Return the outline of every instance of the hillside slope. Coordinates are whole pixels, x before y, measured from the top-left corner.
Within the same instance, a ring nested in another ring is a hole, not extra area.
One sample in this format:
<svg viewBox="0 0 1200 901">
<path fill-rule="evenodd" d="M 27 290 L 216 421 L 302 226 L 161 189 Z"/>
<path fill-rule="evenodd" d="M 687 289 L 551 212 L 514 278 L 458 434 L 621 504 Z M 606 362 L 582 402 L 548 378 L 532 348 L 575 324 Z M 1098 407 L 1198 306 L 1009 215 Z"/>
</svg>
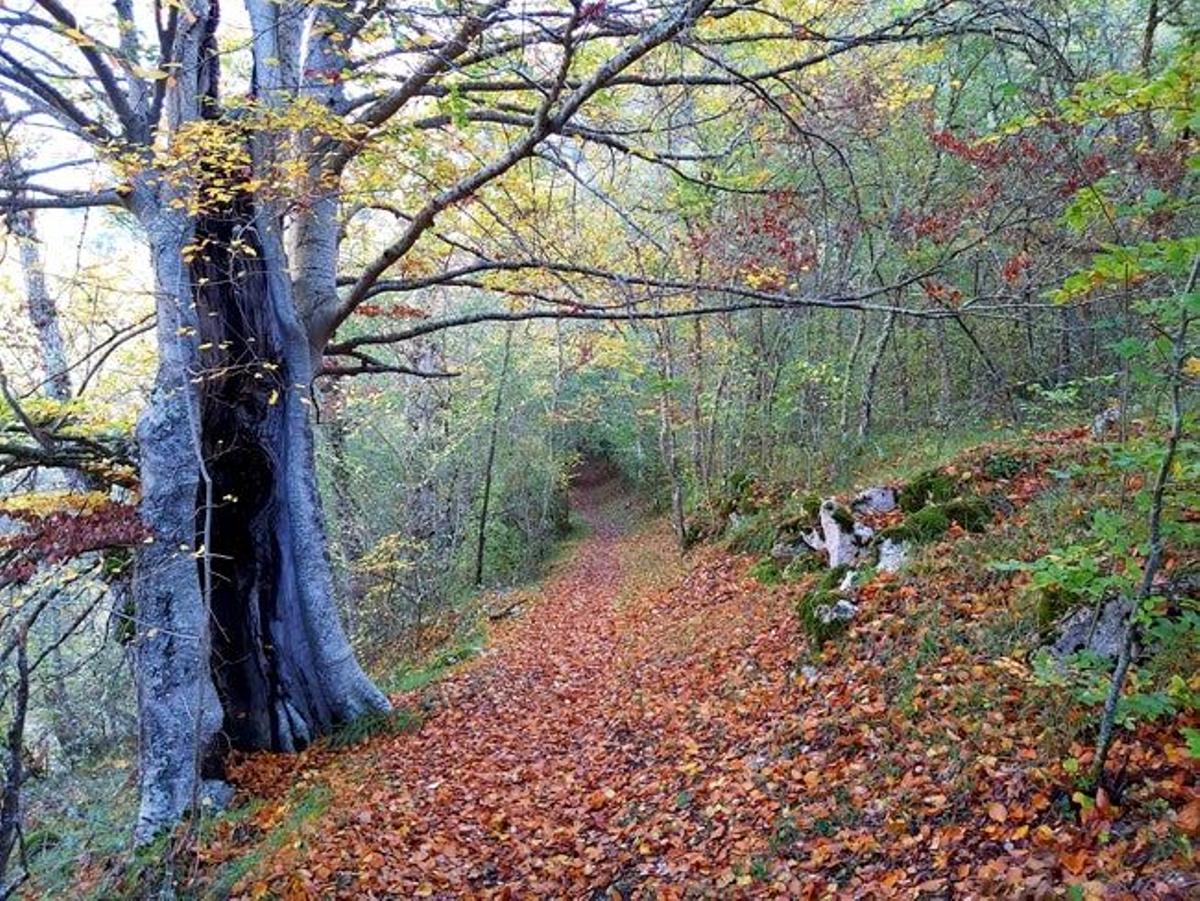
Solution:
<svg viewBox="0 0 1200 901">
<path fill-rule="evenodd" d="M 794 611 L 816 577 L 767 587 L 750 575 L 753 559 L 707 546 L 680 562 L 665 522 L 635 520 L 615 482 L 583 487 L 575 500 L 591 532 L 548 579 L 530 610 L 495 627 L 485 652 L 438 683 L 395 698 L 399 707 L 422 711 L 423 723 L 336 754 L 318 748 L 296 757 L 258 756 L 242 763 L 238 777 L 245 792 L 269 798 L 244 817 L 223 822 L 202 854 L 209 865 L 196 889 L 212 891 L 234 872 L 233 894 L 251 897 L 694 897 L 951 896 L 1184 897 L 1196 890 L 1194 842 L 1200 823 L 1196 761 L 1186 755 L 1179 716 L 1123 736 L 1114 754 L 1129 788 L 1123 798 L 1087 797 L 1077 788 L 1088 761 L 1091 717 L 1061 688 L 1036 679 L 1029 664 L 1031 601 L 1010 575 L 987 569 L 990 560 L 1037 551 L 1055 527 L 1089 502 L 1054 478 L 1055 466 L 1086 449 L 1079 432 L 1056 434 L 1023 449 L 1022 471 L 997 481 L 1014 508 L 974 536 L 955 526 L 896 575 L 874 575 L 857 591 L 858 612 L 843 634 L 816 647 Z"/>
</svg>

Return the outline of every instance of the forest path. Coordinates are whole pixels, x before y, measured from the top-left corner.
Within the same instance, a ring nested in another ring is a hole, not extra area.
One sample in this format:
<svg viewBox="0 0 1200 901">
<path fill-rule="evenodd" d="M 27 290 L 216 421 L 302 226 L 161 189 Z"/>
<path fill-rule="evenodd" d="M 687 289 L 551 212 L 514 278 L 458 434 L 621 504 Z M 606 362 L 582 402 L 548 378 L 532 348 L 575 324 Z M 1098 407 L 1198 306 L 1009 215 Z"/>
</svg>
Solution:
<svg viewBox="0 0 1200 901">
<path fill-rule="evenodd" d="M 709 551 L 705 566 L 685 567 L 664 520 L 638 522 L 617 482 L 576 485 L 574 504 L 590 531 L 548 577 L 530 610 L 496 627 L 482 656 L 425 692 L 434 709 L 418 732 L 376 739 L 321 765 L 316 777 L 332 790 L 328 813 L 303 827 L 301 839 L 265 862 L 238 887 L 250 894 L 422 897 L 603 897 L 654 884 L 663 899 L 674 885 L 717 889 L 747 880 L 751 856 L 765 850 L 780 804 L 765 797 L 753 778 L 779 721 L 788 713 L 795 639 L 784 605 L 748 602 L 731 560 Z"/>
</svg>

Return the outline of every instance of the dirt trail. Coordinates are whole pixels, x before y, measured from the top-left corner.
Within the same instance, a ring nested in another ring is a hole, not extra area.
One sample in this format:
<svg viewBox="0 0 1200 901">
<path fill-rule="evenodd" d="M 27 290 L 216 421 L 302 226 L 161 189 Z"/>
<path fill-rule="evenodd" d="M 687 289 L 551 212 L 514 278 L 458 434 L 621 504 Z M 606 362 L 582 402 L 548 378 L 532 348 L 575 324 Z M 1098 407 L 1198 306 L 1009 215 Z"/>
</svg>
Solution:
<svg viewBox="0 0 1200 901">
<path fill-rule="evenodd" d="M 329 812 L 304 828 L 301 841 L 270 858 L 239 887 L 247 893 L 398 897 L 603 897 L 648 886 L 709 884 L 705 870 L 724 871 L 724 885 L 738 878 L 730 861 L 749 862 L 752 847 L 765 846 L 776 803 L 741 809 L 705 802 L 711 776 L 716 799 L 734 771 L 743 779 L 772 730 L 760 717 L 787 692 L 787 657 L 795 649 L 781 622 L 766 623 L 763 608 L 745 604 L 721 567 L 700 569 L 687 579 L 665 523 L 635 524 L 615 481 L 577 486 L 575 506 L 590 532 L 550 577 L 531 610 L 496 629 L 482 657 L 432 688 L 435 710 L 418 732 L 373 741 L 320 770 L 333 793 Z M 749 783 L 747 800 L 765 800 Z"/>
</svg>

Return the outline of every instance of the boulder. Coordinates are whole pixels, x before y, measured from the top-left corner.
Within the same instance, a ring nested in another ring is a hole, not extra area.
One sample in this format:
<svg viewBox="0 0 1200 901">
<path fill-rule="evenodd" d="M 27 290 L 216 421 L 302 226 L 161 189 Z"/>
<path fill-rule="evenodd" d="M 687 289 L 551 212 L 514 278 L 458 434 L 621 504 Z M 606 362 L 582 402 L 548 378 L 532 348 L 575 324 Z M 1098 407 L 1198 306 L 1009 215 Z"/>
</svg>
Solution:
<svg viewBox="0 0 1200 901">
<path fill-rule="evenodd" d="M 832 569 L 842 566 L 853 566 L 859 559 L 874 535 L 874 531 L 865 525 L 855 522 L 848 510 L 831 498 L 822 503 L 819 517 L 822 534 L 822 545 L 828 556 L 828 565 Z"/>
<path fill-rule="evenodd" d="M 854 498 L 851 504 L 851 509 L 855 514 L 878 513 L 887 513 L 898 507 L 899 497 L 897 490 L 888 486 L 878 486 L 865 489 Z"/>
<path fill-rule="evenodd" d="M 1076 608 L 1062 618 L 1054 631 L 1054 639 L 1048 649 L 1052 657 L 1059 659 L 1087 649 L 1100 656 L 1114 659 L 1120 654 L 1133 604 L 1129 599 L 1117 597 L 1105 601 L 1098 611 L 1093 605 Z"/>
<path fill-rule="evenodd" d="M 906 543 L 885 537 L 879 547 L 879 554 L 878 567 L 880 571 L 891 573 L 898 572 L 908 560 L 908 548 Z"/>
<path fill-rule="evenodd" d="M 843 598 L 832 604 L 819 604 L 814 609 L 814 615 L 818 620 L 827 625 L 839 622 L 844 623 L 854 618 L 858 611 L 857 605 L 847 599 Z"/>
</svg>

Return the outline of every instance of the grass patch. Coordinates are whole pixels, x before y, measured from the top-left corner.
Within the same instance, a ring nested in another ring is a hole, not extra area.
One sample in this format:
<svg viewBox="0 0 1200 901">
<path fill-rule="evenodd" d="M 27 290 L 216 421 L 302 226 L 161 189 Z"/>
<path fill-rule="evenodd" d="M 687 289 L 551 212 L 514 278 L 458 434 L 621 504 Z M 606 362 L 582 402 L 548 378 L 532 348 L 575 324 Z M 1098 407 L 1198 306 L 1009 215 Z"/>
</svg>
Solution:
<svg viewBox="0 0 1200 901">
<path fill-rule="evenodd" d="M 420 690 L 442 678 L 456 667 L 479 655 L 486 643 L 486 630 L 481 623 L 476 623 L 434 653 L 425 661 L 414 664 L 402 664 L 383 680 L 382 688 L 387 693 L 406 693 Z"/>
<path fill-rule="evenodd" d="M 423 722 L 419 712 L 404 708 L 396 710 L 368 713 L 338 727 L 328 736 L 328 743 L 331 748 L 341 749 L 360 744 L 371 738 L 381 735 L 396 735 L 418 730 Z"/>
</svg>

